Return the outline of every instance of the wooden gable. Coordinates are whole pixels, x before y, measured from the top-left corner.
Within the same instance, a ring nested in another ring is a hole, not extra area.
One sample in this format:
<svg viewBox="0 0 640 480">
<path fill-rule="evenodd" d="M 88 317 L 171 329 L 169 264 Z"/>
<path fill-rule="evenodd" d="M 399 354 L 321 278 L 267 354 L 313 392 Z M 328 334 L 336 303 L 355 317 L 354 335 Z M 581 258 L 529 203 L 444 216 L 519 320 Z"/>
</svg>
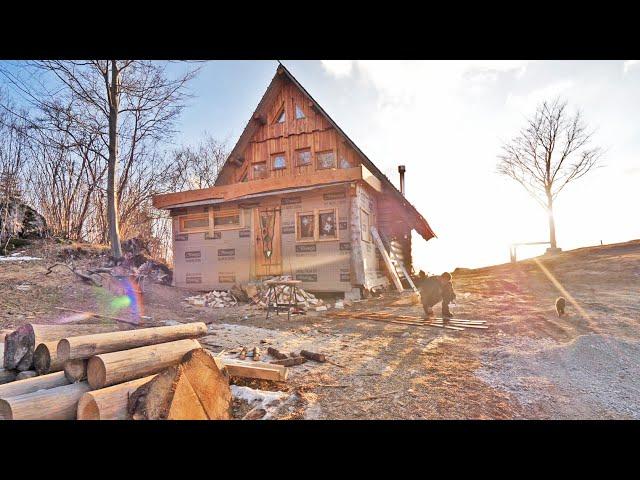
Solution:
<svg viewBox="0 0 640 480">
<path fill-rule="evenodd" d="M 215 185 L 226 185 L 265 178 L 291 177 L 314 174 L 333 160 L 334 164 L 328 169 L 344 169 L 359 166 L 361 162 L 357 153 L 348 145 L 346 140 L 318 110 L 299 88 L 286 77 L 277 78 L 277 82 L 269 87 L 265 102 L 261 102 L 252 119 L 251 134 L 244 142 L 239 141 L 234 151 L 235 158 L 225 164 Z"/>
</svg>

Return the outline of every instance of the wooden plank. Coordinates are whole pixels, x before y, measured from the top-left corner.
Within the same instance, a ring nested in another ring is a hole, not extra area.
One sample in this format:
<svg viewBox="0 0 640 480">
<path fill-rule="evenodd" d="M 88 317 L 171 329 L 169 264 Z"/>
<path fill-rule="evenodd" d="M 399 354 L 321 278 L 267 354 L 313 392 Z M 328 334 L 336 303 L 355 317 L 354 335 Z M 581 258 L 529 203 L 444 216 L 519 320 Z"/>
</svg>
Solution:
<svg viewBox="0 0 640 480">
<path fill-rule="evenodd" d="M 218 364 L 226 368 L 228 375 L 245 378 L 251 378 L 278 381 L 286 381 L 288 374 L 288 370 L 286 367 L 262 362 L 248 362 L 232 359 L 223 359 L 219 357 L 215 357 Z"/>
<path fill-rule="evenodd" d="M 384 262 L 396 288 L 400 292 L 404 291 L 404 289 L 396 271 L 395 267 L 392 262 L 386 250 L 377 230 L 375 226 L 371 226 L 370 228 L 372 236 L 378 249 L 380 252 Z"/>
<path fill-rule="evenodd" d="M 409 284 L 414 292 L 417 292 L 418 290 L 415 285 L 411 278 L 407 272 L 405 267 L 403 263 L 401 262 L 397 262 L 398 269 L 399 268 L 400 268 L 406 279 Z"/>
</svg>

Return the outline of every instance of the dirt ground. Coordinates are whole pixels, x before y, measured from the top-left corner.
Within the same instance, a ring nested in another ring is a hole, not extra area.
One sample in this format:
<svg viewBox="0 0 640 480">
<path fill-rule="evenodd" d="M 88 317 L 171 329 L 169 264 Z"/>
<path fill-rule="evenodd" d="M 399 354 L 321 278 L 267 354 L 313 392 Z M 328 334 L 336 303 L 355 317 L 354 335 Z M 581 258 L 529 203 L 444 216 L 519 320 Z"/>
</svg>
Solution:
<svg viewBox="0 0 640 480">
<path fill-rule="evenodd" d="M 128 307 L 106 289 L 84 285 L 69 270 L 59 267 L 46 276 L 47 267 L 59 260 L 60 251 L 70 246 L 38 241 L 21 251 L 42 260 L 0 262 L 0 328 L 11 328 L 26 322 L 51 323 L 67 320 L 74 314 L 54 307 L 93 311 L 151 325 L 204 321 L 211 331 L 201 342 L 212 351 L 233 358 L 242 346 L 259 346 L 265 354 L 269 345 L 286 352 L 303 349 L 325 353 L 333 363 L 308 362 L 291 368 L 287 383 L 234 381 L 237 396 L 254 395 L 244 386 L 274 393 L 262 395 L 281 399 L 266 418 L 303 419 L 640 419 L 640 241 L 572 250 L 551 258 L 546 257 L 474 270 L 459 269 L 453 274 L 458 303 L 451 308 L 457 318 L 487 320 L 488 329 L 456 331 L 433 327 L 391 324 L 351 318 L 332 318 L 325 312 L 296 316 L 279 315 L 265 320 L 265 312 L 249 306 L 215 309 L 191 306 L 182 300 L 194 292 L 167 286 L 148 285 L 144 294 Z M 395 312 L 400 315 L 422 315 L 421 305 L 393 306 L 400 294 L 388 292 L 379 297 L 358 302 L 345 311 Z M 73 259 L 76 267 L 101 263 L 100 250 L 83 246 L 84 252 Z M 561 294 L 567 298 L 567 315 L 558 319 L 553 302 Z M 241 416 L 249 409 L 246 404 L 235 403 L 236 416 Z"/>
</svg>

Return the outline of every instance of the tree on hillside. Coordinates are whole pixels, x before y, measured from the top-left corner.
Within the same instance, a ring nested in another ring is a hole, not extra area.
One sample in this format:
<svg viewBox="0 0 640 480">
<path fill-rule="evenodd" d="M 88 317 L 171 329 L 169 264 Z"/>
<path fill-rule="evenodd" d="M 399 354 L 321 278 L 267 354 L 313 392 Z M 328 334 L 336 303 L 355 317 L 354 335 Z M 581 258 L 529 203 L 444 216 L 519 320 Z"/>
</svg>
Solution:
<svg viewBox="0 0 640 480">
<path fill-rule="evenodd" d="M 588 130 L 580 112 L 570 114 L 567 110 L 567 102 L 557 99 L 553 101 L 546 101 L 537 107 L 536 113 L 528 119 L 526 125 L 514 139 L 503 145 L 498 164 L 498 172 L 515 180 L 548 212 L 549 222 L 549 235 L 551 249 L 557 249 L 555 222 L 553 212 L 554 203 L 559 193 L 571 182 L 580 178 L 590 171 L 600 160 L 602 152 L 600 148 L 590 146 L 593 132 Z"/>
<path fill-rule="evenodd" d="M 9 68 L 0 69 L 4 76 L 38 112 L 39 117 L 32 122 L 39 135 L 41 144 L 52 144 L 48 140 L 55 139 L 54 144 L 65 148 L 82 147 L 105 163 L 107 172 L 106 197 L 106 224 L 113 257 L 121 258 L 119 223 L 122 216 L 119 208 L 137 163 L 148 153 L 148 146 L 169 137 L 173 132 L 173 124 L 180 113 L 188 96 L 185 86 L 198 73 L 195 69 L 175 78 L 169 78 L 164 64 L 151 61 L 123 60 L 89 60 L 85 61 L 38 61 L 28 63 L 29 74 L 25 80 Z M 103 169 L 91 167 L 89 173 L 98 172 Z M 102 198 L 96 203 L 102 209 Z M 57 144 L 64 139 L 65 145 Z"/>
</svg>

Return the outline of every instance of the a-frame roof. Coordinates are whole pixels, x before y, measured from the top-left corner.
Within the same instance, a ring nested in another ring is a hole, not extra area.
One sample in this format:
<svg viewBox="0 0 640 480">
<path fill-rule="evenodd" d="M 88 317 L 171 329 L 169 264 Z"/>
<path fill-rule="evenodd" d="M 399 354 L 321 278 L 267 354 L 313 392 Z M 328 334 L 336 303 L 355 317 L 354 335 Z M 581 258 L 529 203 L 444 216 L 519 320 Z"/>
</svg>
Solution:
<svg viewBox="0 0 640 480">
<path fill-rule="evenodd" d="M 279 63 L 276 73 L 229 156 L 225 162 L 225 166 L 230 162 L 240 157 L 245 148 L 260 125 L 254 118 L 258 117 L 271 103 L 272 99 L 278 93 L 281 83 L 285 78 L 292 82 L 314 106 L 317 111 L 345 138 L 349 146 L 359 154 L 363 163 L 382 183 L 400 205 L 408 210 L 414 220 L 411 225 L 426 241 L 436 236 L 426 220 L 417 210 L 401 193 L 395 186 L 360 149 L 297 80 L 285 66 Z"/>
</svg>

